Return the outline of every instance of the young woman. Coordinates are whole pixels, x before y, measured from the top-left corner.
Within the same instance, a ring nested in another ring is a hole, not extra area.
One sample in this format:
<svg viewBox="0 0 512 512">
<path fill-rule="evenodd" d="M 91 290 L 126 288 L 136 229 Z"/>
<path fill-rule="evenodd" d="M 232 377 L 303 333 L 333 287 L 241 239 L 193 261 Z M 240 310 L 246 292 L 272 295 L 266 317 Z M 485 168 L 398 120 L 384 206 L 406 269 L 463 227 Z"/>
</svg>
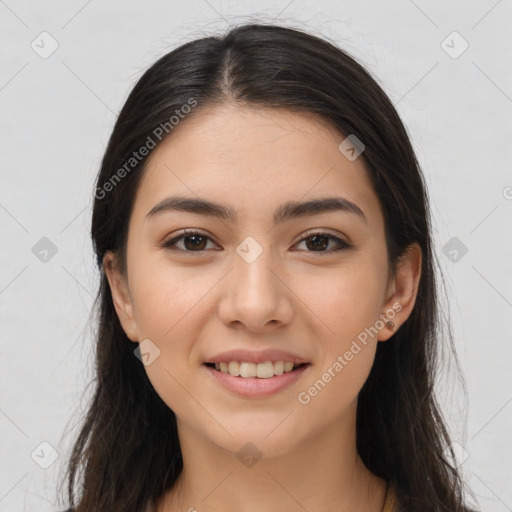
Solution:
<svg viewBox="0 0 512 512">
<path fill-rule="evenodd" d="M 105 153 L 95 189 L 92 236 L 101 275 L 95 393 L 73 450 L 67 474 L 69 502 L 76 512 L 279 511 L 423 512 L 466 511 L 463 482 L 445 454 L 451 453 L 449 437 L 434 392 L 436 353 L 441 342 L 427 190 L 407 134 L 389 98 L 361 65 L 333 44 L 298 30 L 275 26 L 250 24 L 234 28 L 222 37 L 208 37 L 190 42 L 161 57 L 138 81 L 120 114 Z"/>
</svg>

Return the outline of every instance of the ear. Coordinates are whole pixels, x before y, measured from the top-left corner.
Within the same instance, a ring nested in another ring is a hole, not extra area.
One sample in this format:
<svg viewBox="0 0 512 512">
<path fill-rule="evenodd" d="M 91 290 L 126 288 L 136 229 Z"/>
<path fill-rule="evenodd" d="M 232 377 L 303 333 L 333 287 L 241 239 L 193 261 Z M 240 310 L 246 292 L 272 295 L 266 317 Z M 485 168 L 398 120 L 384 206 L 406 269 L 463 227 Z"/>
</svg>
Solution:
<svg viewBox="0 0 512 512">
<path fill-rule="evenodd" d="M 111 251 L 108 251 L 103 258 L 103 266 L 110 288 L 114 306 L 123 329 L 130 340 L 136 342 L 139 340 L 138 331 L 133 312 L 133 304 L 127 280 L 117 267 L 115 254 Z"/>
<path fill-rule="evenodd" d="M 390 319 L 394 324 L 393 330 L 389 330 L 385 325 L 376 338 L 380 341 L 385 341 L 389 339 L 408 318 L 415 304 L 420 280 L 422 264 L 422 252 L 418 243 L 414 241 L 407 249 L 399 261 L 396 276 L 390 280 L 388 297 L 383 307 L 383 314 L 382 319 L 385 323 Z M 396 312 L 393 318 L 392 311 Z"/>
</svg>

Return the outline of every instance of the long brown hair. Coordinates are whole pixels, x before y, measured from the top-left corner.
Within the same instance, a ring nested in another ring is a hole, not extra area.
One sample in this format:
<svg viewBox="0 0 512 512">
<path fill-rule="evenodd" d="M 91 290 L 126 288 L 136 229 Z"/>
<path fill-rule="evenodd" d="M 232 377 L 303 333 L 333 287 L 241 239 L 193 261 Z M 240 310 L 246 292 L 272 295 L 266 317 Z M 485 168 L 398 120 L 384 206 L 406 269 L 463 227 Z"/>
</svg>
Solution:
<svg viewBox="0 0 512 512">
<path fill-rule="evenodd" d="M 415 306 L 407 320 L 387 343 L 379 343 L 371 372 L 359 395 L 357 414 L 357 449 L 364 463 L 374 474 L 390 482 L 397 490 L 399 511 L 464 512 L 464 484 L 455 466 L 445 455 L 451 442 L 434 391 L 441 338 L 435 255 L 432 250 L 429 203 L 423 176 L 405 129 L 390 100 L 370 74 L 348 54 L 330 42 L 299 30 L 266 24 L 246 24 L 230 29 L 225 35 L 201 38 L 187 43 L 161 57 L 139 79 L 122 108 L 109 141 L 97 179 L 92 220 L 92 239 L 101 279 L 95 305 L 97 309 L 96 361 L 93 397 L 72 450 L 66 475 L 69 504 L 78 512 L 139 512 L 154 505 L 163 492 L 173 486 L 183 467 L 175 415 L 154 390 L 117 317 L 102 263 L 106 251 L 115 251 L 125 272 L 128 221 L 147 157 L 132 157 L 140 148 L 172 136 L 173 116 L 185 122 L 205 108 L 229 102 L 314 113 L 329 121 L 342 135 L 354 134 L 366 145 L 362 156 L 384 214 L 389 267 L 394 273 L 400 257 L 411 243 L 417 242 L 422 249 L 422 271 Z M 448 338 L 450 350 L 454 351 L 451 334 Z"/>
</svg>

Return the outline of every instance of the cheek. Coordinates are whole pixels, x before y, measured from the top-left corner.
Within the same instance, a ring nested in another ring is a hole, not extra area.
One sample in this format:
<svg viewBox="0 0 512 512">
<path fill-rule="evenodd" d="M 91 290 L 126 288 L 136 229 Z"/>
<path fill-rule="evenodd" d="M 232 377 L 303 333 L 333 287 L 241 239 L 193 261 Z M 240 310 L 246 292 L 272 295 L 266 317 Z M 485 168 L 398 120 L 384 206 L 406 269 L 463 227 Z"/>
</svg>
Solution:
<svg viewBox="0 0 512 512">
<path fill-rule="evenodd" d="M 377 309 L 368 288 L 364 288 L 368 295 L 362 294 L 361 281 L 340 278 L 339 283 L 342 293 L 318 295 L 318 300 L 324 301 L 317 307 L 325 306 L 331 308 L 331 315 L 326 321 L 335 334 L 329 333 L 318 339 L 322 348 L 319 364 L 311 368 L 311 373 L 296 392 L 297 418 L 303 418 L 300 424 L 314 424 L 321 430 L 338 421 L 351 422 L 351 415 L 356 407 L 358 395 L 368 377 L 374 361 L 378 341 L 369 327 L 374 323 Z"/>
<path fill-rule="evenodd" d="M 178 332 L 180 339 L 187 339 L 183 331 L 192 324 L 189 319 L 201 310 L 202 300 L 205 294 L 215 283 L 212 275 L 206 275 L 193 269 L 178 269 L 170 267 L 152 265 L 138 273 L 134 278 L 134 314 L 141 336 L 155 340 L 164 349 L 175 339 Z"/>
<path fill-rule="evenodd" d="M 381 299 L 384 293 L 385 277 L 378 268 L 361 260 L 353 260 L 346 265 L 331 269 L 325 269 L 313 276 L 303 276 L 294 283 L 293 289 L 306 305 L 316 318 L 315 322 L 325 335 L 325 339 L 329 340 L 329 350 L 343 351 L 345 346 L 349 346 L 352 339 L 371 329 L 379 318 L 381 311 Z"/>
<path fill-rule="evenodd" d="M 189 357 L 202 322 L 206 316 L 204 310 L 207 301 L 205 295 L 216 282 L 211 273 L 208 276 L 193 269 L 178 269 L 163 265 L 147 265 L 132 275 L 132 293 L 134 305 L 134 313 L 141 340 L 149 339 L 154 345 L 154 353 L 158 354 L 150 364 L 145 365 L 145 370 L 156 392 L 169 407 L 178 415 L 186 415 L 191 413 L 191 402 L 189 393 L 193 393 L 194 382 L 191 377 L 191 368 L 189 364 Z"/>
<path fill-rule="evenodd" d="M 311 403 L 317 405 L 307 408 L 312 412 L 336 403 L 336 407 L 330 409 L 333 416 L 355 399 L 367 378 L 372 367 L 378 342 L 376 336 L 379 330 L 379 318 L 385 277 L 378 266 L 364 261 L 362 257 L 347 265 L 330 271 L 323 276 L 315 276 L 315 287 L 307 287 L 308 283 L 302 284 L 303 293 L 307 294 L 306 302 L 315 314 L 321 348 L 321 361 L 305 385 L 301 389 L 304 394 L 304 401 L 298 397 L 298 402 L 304 405 Z"/>
<path fill-rule="evenodd" d="M 297 397 L 298 416 L 302 415 L 305 419 L 319 424 L 319 428 L 326 428 L 338 420 L 344 421 L 344 418 L 351 422 L 351 406 L 355 407 L 357 397 L 369 374 L 373 363 L 375 351 L 375 345 L 369 345 L 365 347 L 361 346 L 360 351 L 352 357 L 350 361 L 340 354 L 342 362 L 336 358 L 327 361 L 323 368 L 318 370 L 299 391 Z"/>
</svg>

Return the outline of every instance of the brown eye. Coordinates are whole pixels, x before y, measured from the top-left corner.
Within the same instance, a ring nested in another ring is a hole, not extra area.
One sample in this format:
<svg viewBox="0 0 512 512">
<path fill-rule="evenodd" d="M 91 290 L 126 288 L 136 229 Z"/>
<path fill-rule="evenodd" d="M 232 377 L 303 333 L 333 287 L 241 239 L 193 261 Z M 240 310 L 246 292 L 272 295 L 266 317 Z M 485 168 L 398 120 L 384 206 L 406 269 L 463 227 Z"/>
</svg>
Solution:
<svg viewBox="0 0 512 512">
<path fill-rule="evenodd" d="M 329 244 L 329 237 L 324 235 L 315 235 L 310 237 L 305 240 L 307 248 L 315 251 L 318 250 L 322 250 L 327 248 Z"/>
<path fill-rule="evenodd" d="M 206 245 L 205 243 L 206 237 L 199 235 L 190 235 L 182 237 L 184 241 L 184 245 L 187 250 L 200 250 L 204 249 Z"/>
<path fill-rule="evenodd" d="M 200 232 L 194 231 L 184 231 L 179 235 L 163 243 L 163 247 L 172 251 L 180 251 L 186 253 L 203 252 L 207 249 L 208 241 L 213 242 L 210 237 Z M 322 232 L 313 232 L 302 238 L 298 243 L 305 243 L 308 252 L 319 253 L 331 253 L 353 247 L 351 245 L 337 237 L 328 233 Z M 333 241 L 334 247 L 328 250 L 329 246 Z M 182 242 L 181 246 L 177 245 Z"/>
<path fill-rule="evenodd" d="M 199 232 L 191 231 L 186 231 L 178 236 L 166 241 L 163 245 L 166 249 L 187 252 L 203 252 L 207 247 L 207 241 L 211 239 L 207 236 Z M 180 248 L 177 244 L 183 240 L 183 244 Z"/>
<path fill-rule="evenodd" d="M 339 238 L 333 235 L 323 232 L 315 232 L 313 233 L 308 233 L 308 235 L 302 238 L 299 242 L 300 243 L 304 242 L 308 250 L 307 252 L 330 253 L 350 248 L 352 246 Z M 330 241 L 335 241 L 335 247 L 330 250 L 324 250 L 328 248 Z"/>
</svg>

